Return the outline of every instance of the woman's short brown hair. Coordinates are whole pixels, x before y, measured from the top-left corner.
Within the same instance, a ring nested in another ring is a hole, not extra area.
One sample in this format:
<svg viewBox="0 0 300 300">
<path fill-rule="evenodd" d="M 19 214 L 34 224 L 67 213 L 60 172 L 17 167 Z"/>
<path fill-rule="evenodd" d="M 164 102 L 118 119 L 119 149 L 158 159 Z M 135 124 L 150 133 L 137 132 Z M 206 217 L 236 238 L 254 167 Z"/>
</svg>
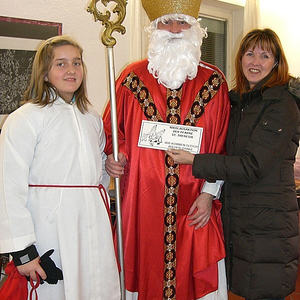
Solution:
<svg viewBox="0 0 300 300">
<path fill-rule="evenodd" d="M 252 50 L 257 46 L 261 47 L 264 50 L 270 51 L 274 56 L 276 64 L 272 71 L 272 75 L 268 79 L 263 85 L 265 87 L 271 87 L 277 85 L 283 85 L 287 83 L 290 79 L 287 61 L 279 38 L 273 30 L 267 28 L 265 29 L 255 29 L 246 34 L 242 40 L 238 51 L 236 56 L 235 63 L 235 85 L 233 89 L 237 92 L 241 94 L 246 92 L 250 89 L 248 81 L 245 76 L 243 72 L 242 65 L 242 58 L 246 51 L 250 49 Z"/>
<path fill-rule="evenodd" d="M 55 48 L 60 46 L 69 45 L 73 46 L 79 50 L 81 58 L 82 59 L 82 54 L 83 50 L 79 44 L 70 37 L 65 35 L 61 35 L 50 38 L 42 43 L 39 47 L 36 54 L 34 59 L 33 64 L 30 82 L 28 87 L 24 94 L 23 98 L 23 102 L 31 102 L 43 106 L 47 105 L 54 102 L 57 99 L 58 95 L 56 88 L 47 81 L 45 81 L 45 77 L 48 73 L 52 63 Z M 75 93 L 76 104 L 79 110 L 83 113 L 87 111 L 90 103 L 86 96 L 86 68 L 84 63 L 82 60 L 83 67 L 83 78 L 82 82 L 80 86 Z"/>
</svg>

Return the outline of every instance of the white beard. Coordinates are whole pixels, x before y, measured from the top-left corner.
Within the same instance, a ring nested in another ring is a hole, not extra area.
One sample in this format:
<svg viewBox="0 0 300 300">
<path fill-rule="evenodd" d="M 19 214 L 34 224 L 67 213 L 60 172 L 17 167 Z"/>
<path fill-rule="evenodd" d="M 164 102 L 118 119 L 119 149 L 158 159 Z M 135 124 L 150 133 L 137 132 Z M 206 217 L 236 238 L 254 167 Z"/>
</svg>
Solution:
<svg viewBox="0 0 300 300">
<path fill-rule="evenodd" d="M 201 46 L 203 37 L 206 37 L 206 30 L 202 28 L 197 24 L 190 26 L 192 27 L 180 33 L 172 33 L 168 31 L 155 29 L 151 34 L 148 55 L 148 70 L 157 79 L 159 83 L 170 89 L 177 89 L 188 79 L 192 79 L 196 77 L 199 63 L 201 58 Z"/>
</svg>

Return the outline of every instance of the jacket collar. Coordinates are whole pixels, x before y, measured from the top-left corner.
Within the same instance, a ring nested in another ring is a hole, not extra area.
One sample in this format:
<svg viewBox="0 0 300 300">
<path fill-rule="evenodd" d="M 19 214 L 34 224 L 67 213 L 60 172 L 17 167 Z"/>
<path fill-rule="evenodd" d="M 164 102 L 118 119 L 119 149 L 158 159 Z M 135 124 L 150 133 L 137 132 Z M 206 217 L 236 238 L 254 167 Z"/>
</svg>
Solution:
<svg viewBox="0 0 300 300">
<path fill-rule="evenodd" d="M 241 102 L 241 106 L 244 107 L 246 106 L 255 99 L 258 99 L 258 97 L 261 97 L 263 93 L 267 88 L 268 87 L 262 87 L 267 80 L 271 77 L 272 73 L 271 71 L 270 73 L 254 86 L 254 88 L 245 93 L 244 92 L 240 98 L 240 95 L 239 94 L 233 91 L 230 91 L 229 96 L 230 94 L 230 100 L 232 105 L 236 105 Z"/>
</svg>

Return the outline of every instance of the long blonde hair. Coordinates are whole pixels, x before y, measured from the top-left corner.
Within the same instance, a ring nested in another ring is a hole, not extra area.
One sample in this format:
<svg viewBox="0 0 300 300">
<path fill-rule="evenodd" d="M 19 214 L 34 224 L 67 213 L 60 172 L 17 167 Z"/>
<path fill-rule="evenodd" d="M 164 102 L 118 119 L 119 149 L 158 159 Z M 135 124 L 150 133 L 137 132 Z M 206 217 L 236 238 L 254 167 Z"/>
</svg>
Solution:
<svg viewBox="0 0 300 300">
<path fill-rule="evenodd" d="M 249 84 L 243 72 L 242 65 L 242 58 L 245 53 L 248 49 L 253 49 L 258 46 L 267 51 L 271 51 L 274 56 L 276 64 L 270 76 L 263 85 L 263 87 L 270 87 L 278 85 L 284 85 L 289 81 L 290 77 L 288 68 L 288 64 L 284 53 L 282 45 L 278 36 L 273 30 L 267 28 L 265 29 L 255 29 L 246 34 L 242 40 L 238 51 L 236 56 L 235 63 L 235 85 L 233 89 L 240 94 L 244 93 L 250 90 Z"/>
<path fill-rule="evenodd" d="M 49 82 L 45 81 L 45 77 L 48 73 L 50 69 L 54 54 L 54 49 L 60 46 L 69 45 L 73 46 L 79 50 L 81 58 L 82 59 L 82 54 L 83 50 L 78 43 L 68 36 L 64 35 L 60 36 L 57 36 L 50 38 L 42 43 L 38 49 L 34 59 L 33 64 L 30 82 L 28 87 L 25 92 L 21 103 L 31 102 L 37 104 L 41 106 L 45 106 L 52 103 L 57 99 L 58 95 L 57 89 Z M 79 88 L 74 92 L 76 104 L 79 110 L 83 113 L 88 111 L 88 106 L 90 103 L 86 95 L 86 68 L 84 63 L 82 60 L 83 69 L 83 79 L 81 84 Z"/>
</svg>

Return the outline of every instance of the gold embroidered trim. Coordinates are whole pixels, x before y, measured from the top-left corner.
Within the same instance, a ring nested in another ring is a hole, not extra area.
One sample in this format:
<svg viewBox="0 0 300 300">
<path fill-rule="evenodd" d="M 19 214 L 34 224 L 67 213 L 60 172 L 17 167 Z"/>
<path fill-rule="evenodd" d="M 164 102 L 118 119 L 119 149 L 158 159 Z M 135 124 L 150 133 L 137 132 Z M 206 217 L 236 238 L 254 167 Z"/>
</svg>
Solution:
<svg viewBox="0 0 300 300">
<path fill-rule="evenodd" d="M 183 124 L 185 125 L 194 126 L 196 125 L 199 119 L 204 112 L 204 108 L 215 95 L 218 91 L 220 87 L 224 80 L 220 73 L 214 72 L 213 73 L 210 77 L 204 84 L 198 93 L 194 101 L 188 114 L 185 119 Z"/>
<path fill-rule="evenodd" d="M 158 121 L 163 122 L 163 120 L 159 113 L 159 112 L 156 107 L 151 95 L 146 87 L 143 83 L 134 72 L 131 72 L 122 83 L 125 86 L 134 94 L 136 99 L 138 100 L 144 114 L 148 120 L 154 121 Z"/>
<path fill-rule="evenodd" d="M 177 216 L 177 198 L 179 187 L 179 165 L 174 163 L 173 159 L 169 155 L 165 154 L 165 189 L 164 212 L 164 230 L 165 234 L 164 245 L 164 282 L 163 299 L 170 300 L 176 299 L 176 238 L 177 228 L 176 224 Z M 180 109 L 182 92 L 182 88 L 175 90 L 167 89 L 167 106 L 166 117 L 167 123 L 176 124 L 180 124 Z"/>
</svg>

